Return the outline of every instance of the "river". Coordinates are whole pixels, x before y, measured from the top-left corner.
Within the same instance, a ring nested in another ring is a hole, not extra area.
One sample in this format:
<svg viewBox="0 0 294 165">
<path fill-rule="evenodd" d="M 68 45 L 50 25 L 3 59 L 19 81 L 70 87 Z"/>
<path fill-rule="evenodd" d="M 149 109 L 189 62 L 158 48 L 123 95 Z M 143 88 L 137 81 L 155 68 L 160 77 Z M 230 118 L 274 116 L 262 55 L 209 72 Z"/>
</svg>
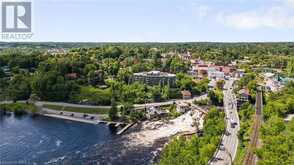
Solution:
<svg viewBox="0 0 294 165">
<path fill-rule="evenodd" d="M 140 165 L 148 164 L 149 160 L 153 157 L 152 152 L 156 148 L 162 145 L 166 140 L 154 144 L 154 146 L 150 147 L 139 146 L 134 148 L 127 148 L 123 146 L 125 140 L 124 136 L 118 136 L 115 129 L 105 124 L 94 125 L 40 116 L 33 117 L 28 115 L 20 117 L 16 117 L 12 116 L 0 116 L 0 164 L 82 164 L 108 164 L 117 165 L 129 164 Z"/>
</svg>

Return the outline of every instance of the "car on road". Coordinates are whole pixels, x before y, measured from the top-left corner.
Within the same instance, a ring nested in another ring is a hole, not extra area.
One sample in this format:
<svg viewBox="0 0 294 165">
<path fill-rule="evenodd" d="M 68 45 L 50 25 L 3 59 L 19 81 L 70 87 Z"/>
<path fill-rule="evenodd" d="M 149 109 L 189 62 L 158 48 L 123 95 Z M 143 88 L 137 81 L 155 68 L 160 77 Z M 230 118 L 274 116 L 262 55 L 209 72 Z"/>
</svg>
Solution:
<svg viewBox="0 0 294 165">
<path fill-rule="evenodd" d="M 221 143 L 219 148 L 222 152 L 223 151 L 225 150 L 225 146 Z"/>
<path fill-rule="evenodd" d="M 233 119 L 230 119 L 230 122 L 231 128 L 235 128 L 236 124 L 237 126 L 237 121 L 236 123 Z"/>
<path fill-rule="evenodd" d="M 231 134 L 229 131 L 225 131 L 225 135 L 228 136 L 232 135 Z"/>
</svg>

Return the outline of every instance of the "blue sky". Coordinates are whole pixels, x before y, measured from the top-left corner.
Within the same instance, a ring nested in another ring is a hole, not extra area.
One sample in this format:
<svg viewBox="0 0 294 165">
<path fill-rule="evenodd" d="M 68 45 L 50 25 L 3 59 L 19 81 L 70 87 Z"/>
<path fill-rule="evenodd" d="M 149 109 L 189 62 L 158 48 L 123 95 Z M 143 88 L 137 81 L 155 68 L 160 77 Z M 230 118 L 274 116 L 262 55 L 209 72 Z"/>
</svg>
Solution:
<svg viewBox="0 0 294 165">
<path fill-rule="evenodd" d="M 49 41 L 84 42 L 88 41 L 95 42 L 177 42 L 200 41 L 241 42 L 250 41 L 294 41 L 294 0 L 33 0 L 33 30 L 34 34 L 33 41 Z"/>
</svg>

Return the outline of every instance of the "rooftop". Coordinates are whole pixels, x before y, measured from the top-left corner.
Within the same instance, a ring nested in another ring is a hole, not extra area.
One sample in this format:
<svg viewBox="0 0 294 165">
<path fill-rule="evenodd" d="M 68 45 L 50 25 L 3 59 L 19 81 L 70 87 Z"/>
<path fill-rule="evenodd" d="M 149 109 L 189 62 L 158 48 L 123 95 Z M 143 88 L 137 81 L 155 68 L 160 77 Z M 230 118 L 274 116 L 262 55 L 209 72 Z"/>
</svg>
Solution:
<svg viewBox="0 0 294 165">
<path fill-rule="evenodd" d="M 141 76 L 154 76 L 169 77 L 176 77 L 176 75 L 174 74 L 164 72 L 156 71 L 149 71 L 151 72 L 146 72 L 134 73 L 134 75 Z"/>
<path fill-rule="evenodd" d="M 263 77 L 270 78 L 272 77 L 276 74 L 273 73 L 268 72 L 263 74 L 265 76 Z"/>
<path fill-rule="evenodd" d="M 192 95 L 190 91 L 186 90 L 182 90 L 184 91 L 181 91 L 181 94 L 184 96 L 191 96 Z"/>
<path fill-rule="evenodd" d="M 250 95 L 248 90 L 246 89 L 242 89 L 237 93 L 242 94 L 244 94 L 249 96 Z"/>
</svg>

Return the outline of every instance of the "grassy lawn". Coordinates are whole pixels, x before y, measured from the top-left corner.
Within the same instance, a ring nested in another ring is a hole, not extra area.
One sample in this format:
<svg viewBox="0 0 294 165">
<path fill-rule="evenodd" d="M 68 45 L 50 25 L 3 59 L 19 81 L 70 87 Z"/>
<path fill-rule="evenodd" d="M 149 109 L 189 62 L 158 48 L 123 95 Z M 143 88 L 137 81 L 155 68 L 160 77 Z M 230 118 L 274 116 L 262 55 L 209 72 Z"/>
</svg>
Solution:
<svg viewBox="0 0 294 165">
<path fill-rule="evenodd" d="M 0 110 L 4 110 L 12 112 L 21 113 L 25 111 L 28 112 L 33 113 L 37 112 L 37 108 L 33 105 L 32 104 L 20 103 L 13 103 L 11 104 L 1 104 L 0 106 Z"/>
<path fill-rule="evenodd" d="M 109 109 L 103 108 L 85 108 L 75 107 L 71 107 L 67 106 L 67 107 L 56 105 L 54 105 L 44 104 L 44 108 L 46 108 L 59 111 L 75 112 L 79 113 L 96 114 L 108 114 Z"/>
</svg>

